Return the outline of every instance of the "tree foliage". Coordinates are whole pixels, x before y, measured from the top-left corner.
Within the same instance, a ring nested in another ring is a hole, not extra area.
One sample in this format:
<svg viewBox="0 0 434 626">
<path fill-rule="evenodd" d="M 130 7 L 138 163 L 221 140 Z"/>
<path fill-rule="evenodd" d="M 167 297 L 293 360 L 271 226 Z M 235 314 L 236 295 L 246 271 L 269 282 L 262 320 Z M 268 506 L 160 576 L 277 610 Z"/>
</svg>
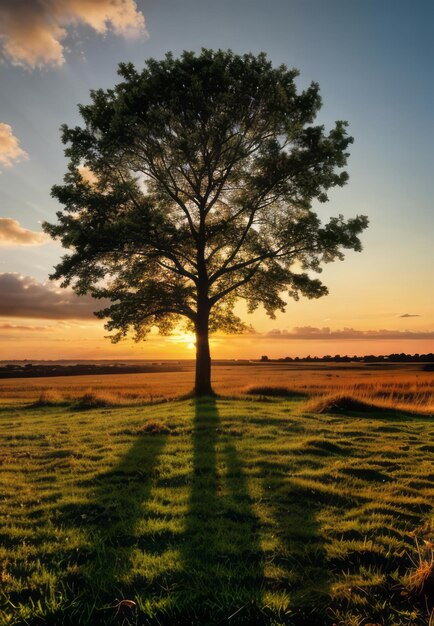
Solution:
<svg viewBox="0 0 434 626">
<path fill-rule="evenodd" d="M 285 66 L 273 67 L 265 54 L 239 56 L 229 51 L 202 50 L 201 54 L 186 52 L 178 59 L 169 54 L 161 61 L 150 59 L 139 73 L 132 64 L 121 64 L 118 71 L 123 80 L 113 89 L 91 91 L 91 104 L 79 106 L 84 125 L 62 130 L 69 166 L 63 185 L 53 187 L 52 194 L 64 207 L 56 224 L 45 224 L 45 230 L 70 250 L 52 274 L 81 293 L 90 292 L 97 298 L 108 298 L 112 303 L 98 314 L 109 319 L 107 327 L 118 341 L 132 328 L 139 340 L 155 325 L 166 334 L 184 319 L 198 334 L 201 318 L 210 330 L 238 331 L 243 324 L 233 313 L 236 298 L 243 298 L 252 312 L 262 303 L 270 317 L 285 307 L 285 296 L 317 298 L 326 294 L 328 288 L 310 274 L 321 271 L 321 263 L 343 258 L 343 249 L 361 250 L 359 235 L 368 224 L 365 216 L 345 220 L 341 215 L 323 224 L 312 208 L 313 201 L 326 202 L 328 189 L 347 183 L 345 167 L 352 138 L 347 135 L 346 123 L 339 120 L 329 132 L 313 123 L 321 104 L 317 83 L 298 93 L 295 82 L 298 72 Z M 83 167 L 90 169 L 93 178 L 83 175 Z"/>
</svg>

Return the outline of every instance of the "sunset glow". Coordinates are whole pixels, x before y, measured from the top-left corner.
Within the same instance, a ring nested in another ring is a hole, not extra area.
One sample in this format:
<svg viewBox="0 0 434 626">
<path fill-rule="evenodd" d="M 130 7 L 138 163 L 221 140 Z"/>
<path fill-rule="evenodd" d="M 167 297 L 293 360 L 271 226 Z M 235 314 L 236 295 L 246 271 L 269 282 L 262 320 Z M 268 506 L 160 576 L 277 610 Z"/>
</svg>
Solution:
<svg viewBox="0 0 434 626">
<path fill-rule="evenodd" d="M 59 135 L 59 125 L 80 123 L 77 104 L 89 102 L 89 89 L 110 88 L 117 82 L 117 62 L 131 60 L 140 69 L 146 57 L 162 58 L 167 50 L 200 49 L 205 39 L 209 48 L 231 48 L 239 52 L 265 50 L 274 64 L 285 63 L 300 69 L 299 85 L 318 80 L 324 102 L 318 121 L 329 129 L 336 119 L 345 119 L 355 140 L 349 160 L 349 184 L 330 193 L 329 203 L 314 207 L 324 221 L 331 215 L 367 214 L 371 224 L 362 237 L 363 253 L 348 252 L 345 261 L 326 265 L 321 277 L 330 294 L 318 300 L 289 300 L 286 309 L 271 320 L 260 306 L 251 316 L 241 301 L 237 306 L 238 315 L 252 329 L 242 335 L 216 335 L 211 338 L 212 357 L 226 359 L 341 354 L 421 353 L 434 351 L 434 314 L 432 233 L 434 229 L 433 212 L 432 146 L 427 129 L 433 126 L 431 66 L 433 42 L 424 10 L 410 12 L 405 2 L 375 6 L 371 3 L 340 3 L 338 22 L 322 3 L 275 2 L 273 12 L 255 0 L 248 12 L 224 0 L 219 9 L 195 1 L 182 10 L 171 0 L 165 7 L 132 0 L 93 3 L 75 2 L 53 3 L 56 9 L 48 21 L 44 3 L 5 3 L 0 8 L 0 31 L 3 61 L 0 67 L 2 82 L 0 127 L 0 359 L 193 359 L 196 337 L 181 326 L 172 336 L 160 336 L 153 330 L 145 342 L 126 341 L 111 345 L 102 321 L 92 315 L 102 304 L 49 281 L 49 275 L 65 251 L 40 230 L 42 220 L 54 221 L 60 206 L 50 195 L 51 186 L 61 183 L 67 165 Z M 84 163 L 78 168 L 84 180 L 93 184 L 97 177 Z"/>
</svg>

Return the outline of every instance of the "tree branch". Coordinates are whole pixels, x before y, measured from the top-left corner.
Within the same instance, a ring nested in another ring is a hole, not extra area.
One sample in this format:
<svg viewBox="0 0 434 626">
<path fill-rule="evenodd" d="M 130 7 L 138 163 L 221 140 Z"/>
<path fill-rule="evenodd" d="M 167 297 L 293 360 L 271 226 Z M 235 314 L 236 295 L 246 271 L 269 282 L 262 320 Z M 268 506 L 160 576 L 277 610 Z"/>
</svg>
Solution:
<svg viewBox="0 0 434 626">
<path fill-rule="evenodd" d="M 248 283 L 260 267 L 261 263 L 258 263 L 255 267 L 251 268 L 244 278 L 223 290 L 223 291 L 217 294 L 210 298 L 210 302 L 212 306 L 218 301 L 233 291 L 245 284 Z"/>
</svg>

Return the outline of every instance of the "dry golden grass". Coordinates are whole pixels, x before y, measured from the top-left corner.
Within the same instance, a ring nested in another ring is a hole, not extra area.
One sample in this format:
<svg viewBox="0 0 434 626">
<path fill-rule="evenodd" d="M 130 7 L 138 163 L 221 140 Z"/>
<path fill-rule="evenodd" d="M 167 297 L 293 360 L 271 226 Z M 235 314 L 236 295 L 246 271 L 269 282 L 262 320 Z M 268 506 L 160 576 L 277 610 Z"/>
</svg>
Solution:
<svg viewBox="0 0 434 626">
<path fill-rule="evenodd" d="M 213 373 L 213 384 L 217 393 L 230 396 L 248 393 L 252 386 L 267 388 L 279 387 L 287 389 L 293 394 L 312 396 L 349 396 L 362 402 L 385 408 L 429 414 L 434 414 L 434 372 L 424 371 L 420 365 L 413 364 L 380 366 L 371 366 L 360 364 L 242 364 L 214 364 Z M 100 405 L 130 405 L 182 396 L 190 391 L 193 385 L 194 371 L 193 364 L 187 364 L 182 372 L 165 372 L 124 375 L 96 375 L 42 378 L 12 379 L 0 379 L 0 403 L 7 404 L 19 401 L 24 403 L 42 401 L 55 403 L 64 401 L 69 402 L 82 399 L 84 394 L 91 394 Z"/>
<path fill-rule="evenodd" d="M 312 398 L 311 400 L 304 405 L 303 409 L 308 412 L 323 414 L 328 413 L 340 413 L 348 411 L 358 411 L 378 409 L 387 409 L 412 414 L 425 415 L 429 416 L 434 415 L 434 398 L 430 396 L 421 399 L 418 392 L 415 393 L 415 399 L 411 401 L 411 394 L 407 394 L 406 401 L 400 401 L 396 396 L 395 392 L 388 393 L 382 390 L 361 393 L 356 390 L 346 390 L 340 393 L 327 394 Z"/>
<path fill-rule="evenodd" d="M 409 573 L 406 581 L 408 590 L 413 593 L 424 596 L 429 596 L 432 604 L 434 588 L 434 544 L 428 540 L 424 540 L 422 547 L 416 538 L 417 554 L 417 560 L 414 564 L 414 568 Z"/>
<path fill-rule="evenodd" d="M 59 393 L 53 390 L 47 389 L 42 389 L 38 397 L 31 405 L 32 408 L 43 407 L 56 406 L 61 404 L 64 400 L 63 396 Z"/>
<path fill-rule="evenodd" d="M 331 394 L 313 398 L 303 406 L 303 409 L 308 412 L 319 414 L 340 413 L 351 411 L 372 410 L 376 405 L 369 401 L 365 401 L 358 399 L 352 395 L 342 394 Z"/>
</svg>

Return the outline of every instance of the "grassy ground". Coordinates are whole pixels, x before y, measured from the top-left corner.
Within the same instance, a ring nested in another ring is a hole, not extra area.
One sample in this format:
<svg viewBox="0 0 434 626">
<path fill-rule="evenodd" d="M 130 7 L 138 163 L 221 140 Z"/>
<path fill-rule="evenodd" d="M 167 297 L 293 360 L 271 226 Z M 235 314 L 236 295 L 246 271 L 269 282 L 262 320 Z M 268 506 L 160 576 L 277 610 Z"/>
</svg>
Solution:
<svg viewBox="0 0 434 626">
<path fill-rule="evenodd" d="M 0 624 L 92 624 L 266 624 L 358 626 L 372 624 L 421 626 L 429 623 L 432 598 L 430 518 L 434 493 L 434 423 L 427 417 L 410 417 L 383 411 L 341 415 L 313 415 L 303 411 L 303 401 L 211 400 L 185 401 L 153 406 L 78 411 L 72 407 L 4 408 L 0 411 L 1 454 Z"/>
</svg>

